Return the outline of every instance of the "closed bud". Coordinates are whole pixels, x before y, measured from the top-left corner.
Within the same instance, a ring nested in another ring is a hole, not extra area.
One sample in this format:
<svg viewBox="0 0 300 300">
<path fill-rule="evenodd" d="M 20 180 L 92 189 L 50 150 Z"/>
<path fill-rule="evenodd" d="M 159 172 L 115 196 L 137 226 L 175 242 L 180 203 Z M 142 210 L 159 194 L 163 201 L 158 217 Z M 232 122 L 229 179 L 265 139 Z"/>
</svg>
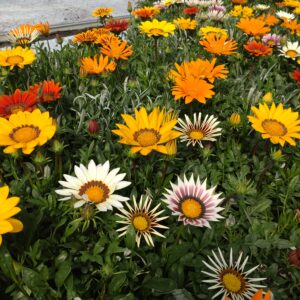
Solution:
<svg viewBox="0 0 300 300">
<path fill-rule="evenodd" d="M 239 114 L 237 113 L 232 113 L 232 114 L 229 119 L 230 124 L 235 127 L 239 125 L 241 121 L 241 118 Z"/>
<path fill-rule="evenodd" d="M 60 153 L 62 152 L 64 148 L 64 144 L 59 142 L 58 140 L 54 140 L 51 148 L 54 153 Z"/>
<path fill-rule="evenodd" d="M 133 9 L 131 1 L 128 1 L 127 10 L 130 14 L 131 13 Z"/>
<path fill-rule="evenodd" d="M 90 120 L 89 119 L 87 128 L 89 133 L 91 134 L 95 134 L 99 132 L 100 128 L 100 127 L 97 121 L 95 120 Z"/>
<path fill-rule="evenodd" d="M 56 40 L 57 44 L 61 45 L 63 42 L 63 38 L 58 34 L 56 34 L 55 38 L 56 36 Z"/>
<path fill-rule="evenodd" d="M 269 103 L 271 103 L 273 100 L 273 96 L 271 92 L 267 92 L 263 97 L 264 98 L 262 98 L 264 102 Z"/>
<path fill-rule="evenodd" d="M 225 223 L 225 227 L 231 227 L 236 224 L 235 218 L 231 213 L 226 219 Z"/>
<path fill-rule="evenodd" d="M 93 79 L 91 81 L 91 86 L 93 87 L 97 87 L 99 84 L 97 80 Z"/>
<path fill-rule="evenodd" d="M 273 152 L 272 151 L 271 155 L 274 160 L 277 161 L 281 160 L 283 158 L 282 151 L 280 150 L 278 150 Z"/>
<path fill-rule="evenodd" d="M 85 205 L 81 210 L 81 215 L 84 220 L 89 220 L 93 218 L 94 216 L 94 212 L 95 214 L 94 208 L 90 205 Z"/>
<path fill-rule="evenodd" d="M 41 166 L 47 163 L 48 160 L 47 159 L 41 152 L 38 152 L 33 159 L 33 161 L 36 165 Z"/>
</svg>

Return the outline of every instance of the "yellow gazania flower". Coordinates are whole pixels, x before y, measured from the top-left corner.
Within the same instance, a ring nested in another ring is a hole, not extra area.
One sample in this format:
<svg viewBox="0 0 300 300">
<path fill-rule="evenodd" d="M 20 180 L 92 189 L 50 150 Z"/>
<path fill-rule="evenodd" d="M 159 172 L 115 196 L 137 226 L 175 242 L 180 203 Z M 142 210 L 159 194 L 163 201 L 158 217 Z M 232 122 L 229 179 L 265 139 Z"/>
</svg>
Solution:
<svg viewBox="0 0 300 300">
<path fill-rule="evenodd" d="M 239 114 L 235 112 L 233 113 L 232 113 L 229 119 L 230 124 L 234 127 L 238 126 L 240 124 L 241 120 L 241 118 Z"/>
<path fill-rule="evenodd" d="M 53 119 L 49 116 L 49 112 L 42 113 L 39 109 L 35 109 L 33 112 L 21 111 L 17 113 L 10 116 L 8 120 L 4 118 L 0 118 L 0 126 L 1 130 L 0 135 L 0 146 L 8 146 L 4 149 L 4 153 L 15 153 L 18 149 L 22 149 L 24 154 L 29 154 L 33 151 L 36 146 L 40 146 L 44 144 L 54 136 L 56 129 Z"/>
<path fill-rule="evenodd" d="M 284 109 L 281 103 L 277 106 L 273 103 L 270 109 L 265 102 L 264 104 L 259 104 L 259 108 L 252 106 L 251 109 L 255 116 L 248 116 L 249 121 L 251 122 L 254 129 L 262 134 L 262 138 L 266 139 L 270 139 L 273 144 L 279 144 L 283 147 L 286 142 L 293 146 L 297 145 L 293 138 L 300 139 L 300 121 L 298 118 L 298 112 L 292 112 L 291 109 L 292 108 Z"/>
<path fill-rule="evenodd" d="M 182 18 L 178 18 L 174 20 L 173 19 L 173 23 L 180 29 L 185 30 L 193 30 L 195 29 L 197 25 L 197 21 L 193 20 L 192 20 L 189 18 L 184 18 L 180 17 Z"/>
<path fill-rule="evenodd" d="M 148 36 L 152 36 L 157 37 L 162 36 L 166 37 L 170 34 L 173 34 L 176 28 L 177 27 L 173 24 L 169 22 L 165 21 L 159 21 L 156 19 L 151 20 L 153 21 L 148 21 L 142 22 L 139 26 L 140 31 L 147 34 Z"/>
<path fill-rule="evenodd" d="M 122 138 L 118 143 L 132 145 L 131 150 L 133 154 L 139 152 L 143 155 L 148 155 L 153 150 L 160 152 L 164 154 L 168 154 L 168 148 L 166 147 L 166 143 L 179 137 L 181 133 L 171 129 L 177 124 L 177 119 L 174 114 L 169 113 L 159 107 L 155 107 L 152 112 L 148 115 L 145 108 L 143 107 L 139 110 L 135 109 L 135 120 L 131 115 L 121 114 L 127 126 L 120 124 L 115 125 L 119 128 L 111 131 Z"/>
<path fill-rule="evenodd" d="M 237 52 L 233 51 L 237 49 L 237 44 L 233 39 L 229 40 L 228 39 L 224 37 L 220 37 L 212 33 L 212 34 L 207 35 L 207 37 L 203 40 L 198 43 L 203 46 L 205 50 L 213 54 L 220 55 L 232 55 L 236 53 Z"/>
<path fill-rule="evenodd" d="M 229 14 L 234 17 L 240 17 L 238 16 L 247 17 L 251 17 L 253 14 L 253 9 L 250 7 L 246 6 L 242 7 L 241 5 L 235 5 L 233 10 L 230 11 Z"/>
<path fill-rule="evenodd" d="M 107 72 L 112 72 L 114 71 L 116 67 L 116 63 L 113 61 L 109 61 L 108 57 L 101 54 L 100 55 L 96 55 L 92 58 L 90 57 L 82 58 L 81 61 L 81 72 L 83 72 L 87 74 L 101 74 Z"/>
<path fill-rule="evenodd" d="M 23 226 L 22 222 L 12 217 L 20 212 L 22 210 L 18 207 L 16 207 L 21 199 L 19 197 L 15 197 L 7 198 L 9 193 L 9 186 L 5 186 L 0 188 L 0 246 L 2 243 L 2 235 L 8 233 L 15 233 L 19 232 L 23 230 Z"/>
<path fill-rule="evenodd" d="M 2 50 L 0 52 L 0 66 L 6 67 L 10 67 L 11 70 L 15 67 L 24 68 L 25 65 L 30 64 L 35 60 L 35 54 L 33 50 L 27 48 L 23 48 L 19 46 L 18 47 L 10 49 Z"/>
<path fill-rule="evenodd" d="M 204 27 L 200 28 L 199 32 L 201 36 L 205 39 L 208 35 L 213 34 L 217 35 L 218 36 L 226 38 L 228 37 L 227 30 L 222 28 L 215 27 L 209 26 Z"/>
<path fill-rule="evenodd" d="M 101 17 L 101 18 L 109 16 L 113 11 L 113 8 L 97 8 L 92 12 L 92 16 L 97 17 Z"/>
</svg>

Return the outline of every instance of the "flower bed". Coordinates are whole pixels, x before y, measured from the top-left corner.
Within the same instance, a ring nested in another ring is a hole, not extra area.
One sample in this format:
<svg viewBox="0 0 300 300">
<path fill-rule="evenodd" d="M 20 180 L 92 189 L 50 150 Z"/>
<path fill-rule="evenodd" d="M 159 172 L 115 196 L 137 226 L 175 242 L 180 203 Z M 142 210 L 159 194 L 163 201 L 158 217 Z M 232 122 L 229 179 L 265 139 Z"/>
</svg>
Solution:
<svg viewBox="0 0 300 300">
<path fill-rule="evenodd" d="M 149 0 L 140 2 L 133 12 L 129 2 L 128 9 L 132 16 L 127 20 L 112 20 L 110 8 L 98 8 L 91 14 L 99 20 L 99 26 L 75 35 L 72 42 L 63 46 L 61 38 L 57 37 L 60 50 L 51 50 L 48 41 L 38 42 L 39 36 L 48 37 L 50 24 L 23 25 L 8 32 L 12 47 L 0 51 L 0 234 L 0 298 L 23 299 L 183 299 L 297 299 L 300 293 L 299 282 L 300 217 L 299 204 L 300 186 L 299 143 L 300 135 L 299 102 L 300 65 L 299 24 L 300 1 L 290 0 L 266 5 L 256 1 L 236 0 L 228 1 L 212 0 L 162 1 L 154 3 Z"/>
</svg>

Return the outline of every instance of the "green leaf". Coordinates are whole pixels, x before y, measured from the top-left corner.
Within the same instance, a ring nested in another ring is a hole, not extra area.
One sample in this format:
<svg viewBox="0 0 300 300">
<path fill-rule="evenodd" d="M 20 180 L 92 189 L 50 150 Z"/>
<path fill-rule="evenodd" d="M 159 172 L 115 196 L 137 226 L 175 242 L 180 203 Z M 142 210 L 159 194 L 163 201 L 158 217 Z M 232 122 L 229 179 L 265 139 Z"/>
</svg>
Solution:
<svg viewBox="0 0 300 300">
<path fill-rule="evenodd" d="M 7 247 L 2 246 L 1 248 L 0 246 L 0 267 L 5 276 L 11 279 L 15 282 L 17 282 L 15 271 L 13 264 L 13 260 L 10 254 L 6 248 Z"/>
<path fill-rule="evenodd" d="M 58 287 L 61 287 L 64 283 L 70 273 L 72 268 L 71 267 L 71 262 L 70 260 L 66 260 L 59 265 L 58 270 L 55 275 L 55 282 Z"/>
<path fill-rule="evenodd" d="M 194 298 L 191 293 L 184 289 L 177 289 L 173 291 L 172 295 L 174 296 L 175 300 L 194 300 Z"/>
<path fill-rule="evenodd" d="M 257 239 L 259 240 L 255 241 L 254 245 L 258 247 L 259 248 L 266 248 L 264 249 L 270 248 L 271 244 L 270 246 L 270 242 L 267 241 L 262 239 Z"/>
<path fill-rule="evenodd" d="M 176 288 L 176 284 L 174 280 L 166 278 L 154 278 L 147 281 L 143 284 L 143 287 L 150 289 L 152 289 L 158 292 L 167 294 L 175 290 Z"/>
<path fill-rule="evenodd" d="M 125 244 L 127 248 L 132 250 L 133 249 L 135 248 L 136 242 L 136 233 L 133 226 L 131 225 L 130 225 L 127 230 L 127 232 L 125 238 Z"/>
<path fill-rule="evenodd" d="M 124 284 L 126 280 L 126 274 L 122 273 L 123 274 L 118 274 L 113 276 L 111 281 L 109 285 L 109 293 L 112 295 L 116 295 L 120 294 L 120 290 L 121 288 Z"/>
<path fill-rule="evenodd" d="M 279 249 L 287 249 L 294 246 L 295 245 L 288 240 L 281 239 L 277 239 L 279 240 L 273 242 L 273 245 L 277 247 Z"/>
</svg>

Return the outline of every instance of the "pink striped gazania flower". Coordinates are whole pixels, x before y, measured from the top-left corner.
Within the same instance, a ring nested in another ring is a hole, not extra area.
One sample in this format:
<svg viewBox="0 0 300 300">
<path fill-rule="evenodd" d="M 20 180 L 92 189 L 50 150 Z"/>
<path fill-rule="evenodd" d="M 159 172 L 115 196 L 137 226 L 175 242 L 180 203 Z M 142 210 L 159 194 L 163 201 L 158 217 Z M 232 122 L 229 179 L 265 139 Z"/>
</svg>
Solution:
<svg viewBox="0 0 300 300">
<path fill-rule="evenodd" d="M 222 202 L 223 198 L 219 198 L 220 194 L 214 194 L 215 187 L 207 189 L 206 184 L 206 180 L 202 183 L 200 182 L 199 177 L 195 180 L 192 174 L 189 181 L 184 174 L 184 178 L 183 182 L 178 176 L 178 183 L 176 184 L 171 183 L 172 190 L 166 189 L 167 193 L 163 195 L 167 198 L 163 200 L 173 212 L 172 215 L 177 215 L 179 221 L 183 221 L 184 225 L 191 225 L 201 227 L 206 227 L 211 228 L 209 221 L 219 221 L 223 216 L 217 214 L 225 208 L 217 206 Z"/>
</svg>

